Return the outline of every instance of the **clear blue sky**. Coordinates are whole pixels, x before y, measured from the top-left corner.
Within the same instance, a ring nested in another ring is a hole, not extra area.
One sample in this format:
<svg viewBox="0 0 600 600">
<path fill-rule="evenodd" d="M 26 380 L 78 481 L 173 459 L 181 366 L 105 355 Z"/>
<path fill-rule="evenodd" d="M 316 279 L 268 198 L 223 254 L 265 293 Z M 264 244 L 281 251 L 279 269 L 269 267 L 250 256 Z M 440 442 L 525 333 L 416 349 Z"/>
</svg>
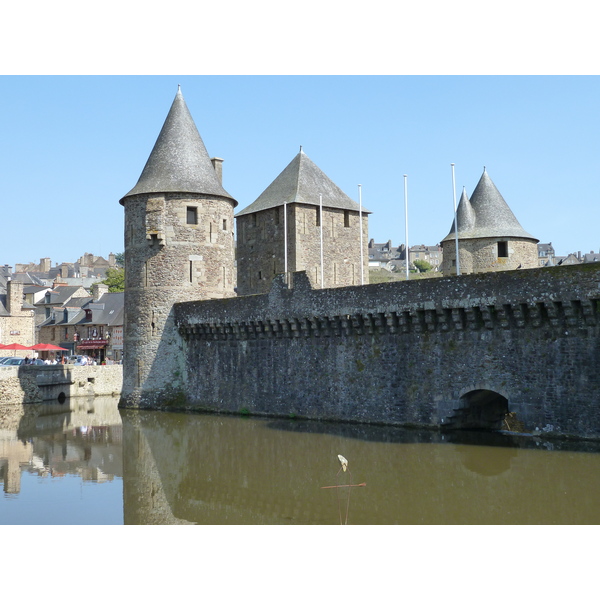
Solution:
<svg viewBox="0 0 600 600">
<path fill-rule="evenodd" d="M 224 158 L 224 188 L 239 201 L 238 210 L 253 202 L 293 158 L 301 145 L 308 156 L 353 199 L 358 200 L 358 183 L 362 186 L 363 205 L 374 213 L 369 218 L 369 237 L 381 242 L 404 243 L 404 173 L 408 176 L 409 244 L 436 244 L 450 231 L 453 215 L 451 165 L 454 161 L 458 198 L 464 185 L 470 196 L 485 168 L 525 230 L 544 242 L 552 242 L 557 253 L 600 251 L 599 124 L 600 77 L 571 76 L 1 76 L 0 81 L 0 160 L 3 186 L 2 215 L 3 226 L 0 263 L 35 262 L 48 255 L 53 262 L 76 261 L 85 251 L 104 256 L 123 250 L 123 209 L 118 200 L 135 185 L 180 84 L 185 98 L 210 155 Z"/>
</svg>

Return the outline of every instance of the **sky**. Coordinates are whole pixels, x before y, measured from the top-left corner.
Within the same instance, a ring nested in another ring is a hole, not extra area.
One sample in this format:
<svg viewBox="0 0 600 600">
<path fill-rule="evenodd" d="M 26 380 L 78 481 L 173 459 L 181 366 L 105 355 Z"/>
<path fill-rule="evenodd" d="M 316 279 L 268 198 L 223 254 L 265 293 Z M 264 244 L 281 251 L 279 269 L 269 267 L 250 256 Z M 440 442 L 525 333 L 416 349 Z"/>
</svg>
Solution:
<svg viewBox="0 0 600 600">
<path fill-rule="evenodd" d="M 123 251 L 123 209 L 118 200 L 135 185 L 164 122 L 179 85 L 210 156 L 223 157 L 223 186 L 238 202 L 238 211 L 252 203 L 298 153 L 300 147 L 347 195 L 357 201 L 360 183 L 364 208 L 370 211 L 369 238 L 379 242 L 405 243 L 405 199 L 408 206 L 408 244 L 436 245 L 450 232 L 455 204 L 451 162 L 454 166 L 457 202 L 464 186 L 469 197 L 485 169 L 525 230 L 543 243 L 552 242 L 558 256 L 574 252 L 600 252 L 600 182 L 599 178 L 600 80 L 598 76 L 315 75 L 153 75 L 15 76 L 0 76 L 0 160 L 3 188 L 2 221 L 10 226 L 3 227 L 0 264 L 29 263 L 48 256 L 55 263 L 75 261 L 86 252 L 102 256 Z"/>
</svg>

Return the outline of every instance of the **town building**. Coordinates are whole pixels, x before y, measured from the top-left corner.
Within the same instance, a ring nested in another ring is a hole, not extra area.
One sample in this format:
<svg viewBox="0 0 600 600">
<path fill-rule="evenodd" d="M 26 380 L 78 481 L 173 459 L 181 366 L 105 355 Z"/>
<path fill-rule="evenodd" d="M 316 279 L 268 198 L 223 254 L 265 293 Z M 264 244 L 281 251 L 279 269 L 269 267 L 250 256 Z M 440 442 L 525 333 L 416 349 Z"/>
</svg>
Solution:
<svg viewBox="0 0 600 600">
<path fill-rule="evenodd" d="M 38 342 L 57 345 L 68 350 L 70 354 L 84 354 L 94 358 L 99 363 L 107 360 L 120 361 L 122 357 L 123 337 L 124 293 L 109 293 L 107 285 L 99 284 L 94 287 L 94 296 L 70 296 L 62 305 L 58 300 L 48 307 L 49 317 L 39 325 Z"/>
<path fill-rule="evenodd" d="M 299 153 L 253 203 L 236 214 L 237 236 L 237 294 L 242 295 L 265 293 L 270 290 L 273 278 L 278 274 L 300 271 L 306 271 L 314 288 L 340 287 L 368 283 L 368 211 L 350 198 L 300 149 Z"/>
<path fill-rule="evenodd" d="M 409 248 L 409 263 L 412 268 L 415 260 L 425 261 L 431 265 L 433 271 L 439 271 L 442 264 L 443 253 L 441 245 L 430 246 L 426 245 L 416 245 Z"/>
<path fill-rule="evenodd" d="M 370 239 L 368 245 L 368 250 L 369 268 L 382 268 L 390 271 L 394 270 L 399 261 L 403 263 L 406 255 L 404 243 L 395 248 L 390 240 L 384 243 L 376 243 L 374 239 Z"/>
<path fill-rule="evenodd" d="M 22 282 L 8 279 L 0 291 L 0 344 L 9 345 L 15 343 L 24 346 L 31 346 L 35 344 L 35 331 L 34 306 L 25 301 Z M 27 356 L 27 352 L 14 350 L 15 356 Z"/>
<path fill-rule="evenodd" d="M 556 266 L 556 257 L 554 249 L 551 242 L 549 243 L 538 243 L 538 267 L 552 266 Z"/>
<path fill-rule="evenodd" d="M 459 268 L 461 274 L 518 269 L 535 268 L 539 263 L 537 244 L 539 240 L 533 237 L 522 228 L 485 169 L 470 200 L 463 188 L 456 216 L 459 253 Z M 456 254 L 456 232 L 454 219 L 449 234 L 442 240 L 441 245 L 443 252 L 442 271 L 445 276 L 457 273 Z"/>
</svg>

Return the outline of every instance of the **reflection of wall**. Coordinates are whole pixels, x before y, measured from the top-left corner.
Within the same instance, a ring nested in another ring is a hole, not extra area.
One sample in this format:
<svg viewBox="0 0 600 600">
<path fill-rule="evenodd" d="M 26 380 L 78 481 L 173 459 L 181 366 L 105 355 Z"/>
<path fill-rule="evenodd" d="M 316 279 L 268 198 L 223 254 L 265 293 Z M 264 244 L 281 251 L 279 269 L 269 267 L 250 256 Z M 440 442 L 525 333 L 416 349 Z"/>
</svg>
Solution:
<svg viewBox="0 0 600 600">
<path fill-rule="evenodd" d="M 124 523 L 132 524 L 188 522 L 202 524 L 339 524 L 348 497 L 340 493 L 340 505 L 335 489 L 320 489 L 325 486 L 349 482 L 339 471 L 338 453 L 348 458 L 353 483 L 365 482 L 367 486 L 351 489 L 349 524 L 480 524 L 597 523 L 600 519 L 597 491 L 600 487 L 600 453 L 547 452 L 542 450 L 435 443 L 414 443 L 414 434 L 393 428 L 327 424 L 314 424 L 320 433 L 310 433 L 312 424 L 295 428 L 292 421 L 275 422 L 263 419 L 158 413 L 123 414 L 124 450 Z"/>
</svg>

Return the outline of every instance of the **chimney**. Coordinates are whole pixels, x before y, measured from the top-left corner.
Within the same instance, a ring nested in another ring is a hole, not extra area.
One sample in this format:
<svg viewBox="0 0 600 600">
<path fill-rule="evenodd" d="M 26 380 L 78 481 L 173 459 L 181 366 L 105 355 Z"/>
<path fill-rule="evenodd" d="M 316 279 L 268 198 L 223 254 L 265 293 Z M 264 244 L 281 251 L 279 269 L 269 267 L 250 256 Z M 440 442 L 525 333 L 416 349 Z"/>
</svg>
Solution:
<svg viewBox="0 0 600 600">
<path fill-rule="evenodd" d="M 108 293 L 109 287 L 105 284 L 98 283 L 93 286 L 93 297 L 94 301 L 98 301 L 103 294 Z"/>
<path fill-rule="evenodd" d="M 224 159 L 215 157 L 211 158 L 211 162 L 216 173 L 218 179 L 220 184 L 222 184 L 222 164 Z"/>
<path fill-rule="evenodd" d="M 11 279 L 7 283 L 7 310 L 10 315 L 15 315 L 19 314 L 23 307 L 23 282 L 17 281 Z"/>
</svg>

